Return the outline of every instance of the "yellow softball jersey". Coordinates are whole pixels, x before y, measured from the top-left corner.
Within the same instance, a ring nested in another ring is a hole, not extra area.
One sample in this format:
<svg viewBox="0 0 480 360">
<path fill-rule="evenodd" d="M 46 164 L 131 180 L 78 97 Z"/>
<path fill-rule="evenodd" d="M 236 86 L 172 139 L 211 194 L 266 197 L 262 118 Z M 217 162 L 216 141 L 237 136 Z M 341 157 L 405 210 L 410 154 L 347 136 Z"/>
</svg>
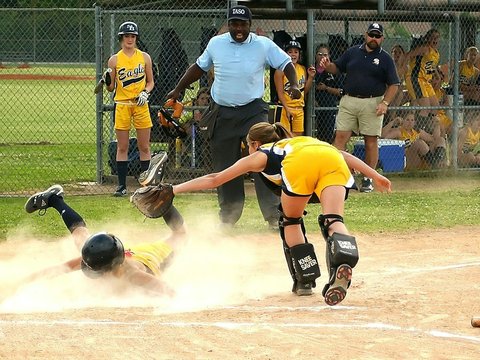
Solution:
<svg viewBox="0 0 480 360">
<path fill-rule="evenodd" d="M 305 104 L 304 95 L 304 90 L 306 82 L 307 75 L 306 70 L 304 66 L 297 63 L 294 65 L 296 73 L 299 88 L 301 92 L 301 97 L 298 99 L 293 99 L 289 96 L 287 91 L 290 87 L 290 83 L 285 75 L 283 77 L 284 89 L 284 93 L 286 100 L 286 105 L 293 108 L 297 107 L 299 108 L 303 108 Z"/>
<path fill-rule="evenodd" d="M 159 275 L 163 270 L 166 264 L 167 259 L 173 254 L 173 249 L 169 245 L 162 241 L 158 241 L 153 243 L 144 243 L 132 246 L 128 248 L 126 246 L 125 255 L 126 257 L 140 262 L 144 264 L 151 272 L 155 276 Z"/>
<path fill-rule="evenodd" d="M 142 51 L 136 49 L 134 54 L 131 57 L 127 56 L 121 49 L 117 54 L 116 76 L 115 80 L 116 84 L 114 99 L 116 101 L 121 101 L 134 100 L 139 94 L 139 93 L 145 89 L 146 84 L 145 61 L 144 56 Z"/>
<path fill-rule="evenodd" d="M 422 78 L 430 81 L 435 70 L 439 63 L 440 57 L 438 50 L 434 48 L 430 47 L 426 54 L 413 57 L 410 61 L 409 66 L 409 76 L 416 78 Z"/>
<path fill-rule="evenodd" d="M 463 60 L 459 62 L 460 82 L 461 83 L 465 85 L 471 85 L 475 84 L 476 79 L 475 78 L 476 69 L 474 65 L 468 65 L 468 63 L 464 60 Z"/>
<path fill-rule="evenodd" d="M 473 132 L 470 126 L 467 129 L 467 135 L 464 142 L 463 147 L 463 149 L 462 149 L 464 153 L 472 152 L 475 148 L 480 142 L 480 131 Z"/>
</svg>

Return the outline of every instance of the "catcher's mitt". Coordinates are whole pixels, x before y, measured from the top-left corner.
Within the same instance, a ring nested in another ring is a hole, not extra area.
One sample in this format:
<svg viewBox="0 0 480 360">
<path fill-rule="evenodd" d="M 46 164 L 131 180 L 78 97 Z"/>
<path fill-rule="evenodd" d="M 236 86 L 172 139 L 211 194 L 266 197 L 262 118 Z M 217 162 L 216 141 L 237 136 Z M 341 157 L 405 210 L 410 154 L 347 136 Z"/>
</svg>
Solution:
<svg viewBox="0 0 480 360">
<path fill-rule="evenodd" d="M 150 218 L 155 218 L 162 217 L 172 206 L 174 196 L 173 192 L 173 188 L 171 184 L 160 184 L 156 186 L 148 186 L 137 189 L 131 197 L 130 200 L 137 208 L 141 213 Z"/>
</svg>

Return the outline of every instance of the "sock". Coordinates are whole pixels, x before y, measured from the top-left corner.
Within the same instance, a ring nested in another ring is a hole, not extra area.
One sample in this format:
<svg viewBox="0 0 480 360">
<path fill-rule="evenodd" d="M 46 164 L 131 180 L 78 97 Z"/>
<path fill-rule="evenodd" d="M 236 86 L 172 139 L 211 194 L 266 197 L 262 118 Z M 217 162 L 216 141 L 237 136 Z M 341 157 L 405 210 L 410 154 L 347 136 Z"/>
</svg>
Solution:
<svg viewBox="0 0 480 360">
<path fill-rule="evenodd" d="M 48 204 L 50 206 L 57 210 L 61 216 L 66 226 L 71 233 L 74 229 L 80 226 L 86 227 L 86 225 L 82 217 L 75 211 L 66 204 L 62 197 L 55 195 L 50 197 Z"/>
<path fill-rule="evenodd" d="M 118 181 L 118 185 L 123 187 L 126 188 L 126 178 L 128 170 L 128 161 L 117 161 L 117 167 Z"/>
<path fill-rule="evenodd" d="M 141 160 L 141 172 L 142 172 L 146 171 L 149 167 L 150 164 L 150 160 Z"/>
</svg>

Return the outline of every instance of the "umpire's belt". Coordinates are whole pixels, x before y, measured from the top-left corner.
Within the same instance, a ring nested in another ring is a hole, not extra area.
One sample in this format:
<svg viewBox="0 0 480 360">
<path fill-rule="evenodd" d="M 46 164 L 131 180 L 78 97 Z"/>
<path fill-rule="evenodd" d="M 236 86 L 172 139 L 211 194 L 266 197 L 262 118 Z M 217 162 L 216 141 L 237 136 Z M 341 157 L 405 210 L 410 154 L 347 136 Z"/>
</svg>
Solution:
<svg viewBox="0 0 480 360">
<path fill-rule="evenodd" d="M 383 96 L 383 94 L 377 95 L 358 95 L 354 94 L 346 93 L 346 95 L 357 98 L 363 99 L 368 98 L 372 98 L 376 97 Z"/>
</svg>

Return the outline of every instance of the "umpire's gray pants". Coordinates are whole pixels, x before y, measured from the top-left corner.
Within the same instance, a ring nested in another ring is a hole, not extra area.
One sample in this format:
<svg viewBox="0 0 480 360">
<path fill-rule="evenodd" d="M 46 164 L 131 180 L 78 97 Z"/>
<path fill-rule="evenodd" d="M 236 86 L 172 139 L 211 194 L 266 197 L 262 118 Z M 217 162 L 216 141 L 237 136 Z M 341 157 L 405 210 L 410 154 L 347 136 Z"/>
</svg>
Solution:
<svg viewBox="0 0 480 360">
<path fill-rule="evenodd" d="M 251 126 L 257 123 L 268 121 L 268 105 L 261 99 L 257 99 L 246 105 L 238 107 L 228 107 L 220 106 L 217 118 L 214 127 L 213 135 L 210 140 L 212 153 L 213 167 L 215 172 L 221 171 L 232 165 L 241 158 L 241 143 L 245 138 Z M 234 224 L 239 220 L 242 214 L 245 200 L 244 177 L 240 176 L 234 179 L 218 188 L 218 200 L 220 208 L 220 219 L 223 223 Z M 278 206 L 280 201 L 278 196 L 274 195 L 258 177 L 258 174 L 254 174 L 254 180 L 258 203 L 263 216 L 266 221 L 276 221 L 278 218 Z"/>
</svg>

